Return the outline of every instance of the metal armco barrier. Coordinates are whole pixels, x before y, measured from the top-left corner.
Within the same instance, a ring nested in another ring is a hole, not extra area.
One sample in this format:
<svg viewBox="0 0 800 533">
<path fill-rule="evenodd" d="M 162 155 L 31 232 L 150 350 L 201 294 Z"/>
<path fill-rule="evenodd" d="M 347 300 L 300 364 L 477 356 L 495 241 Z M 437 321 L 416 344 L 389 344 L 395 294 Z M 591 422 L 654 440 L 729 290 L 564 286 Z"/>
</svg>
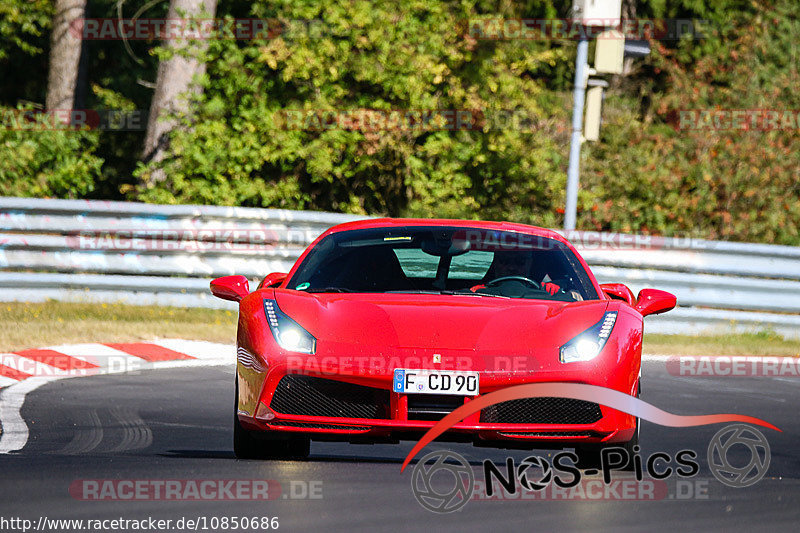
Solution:
<svg viewBox="0 0 800 533">
<path fill-rule="evenodd" d="M 173 206 L 120 202 L 35 199 L 0 197 L 0 301 L 95 301 L 236 309 L 236 304 L 212 298 L 207 283 L 214 277 L 241 273 L 255 282 L 272 271 L 287 271 L 305 247 L 329 226 L 363 217 L 329 213 L 213 206 Z M 566 232 L 566 236 L 589 263 L 600 282 L 623 282 L 635 292 L 651 286 L 676 293 L 680 307 L 664 315 L 646 318 L 647 332 L 690 333 L 772 330 L 790 337 L 800 337 L 800 247 L 795 247 L 590 232 Z"/>
</svg>

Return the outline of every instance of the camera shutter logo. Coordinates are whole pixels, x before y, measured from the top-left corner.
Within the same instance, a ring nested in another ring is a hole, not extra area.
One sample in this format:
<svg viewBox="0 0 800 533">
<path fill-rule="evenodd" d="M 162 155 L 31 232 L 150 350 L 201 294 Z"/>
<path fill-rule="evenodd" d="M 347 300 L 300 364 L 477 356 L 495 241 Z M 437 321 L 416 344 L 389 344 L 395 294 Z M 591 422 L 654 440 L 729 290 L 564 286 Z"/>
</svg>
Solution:
<svg viewBox="0 0 800 533">
<path fill-rule="evenodd" d="M 707 455 L 709 466 L 713 474 L 721 483 L 736 488 L 742 488 L 750 486 L 761 480 L 768 470 L 771 457 L 770 448 L 767 440 L 763 434 L 752 426 L 741 424 L 727 426 L 716 433 L 710 442 Z M 744 446 L 749 449 L 750 455 L 748 464 L 742 467 L 732 465 L 729 459 L 729 450 L 735 446 L 739 447 Z"/>
<path fill-rule="evenodd" d="M 418 502 L 425 508 L 433 512 L 442 513 L 449 513 L 460 509 L 468 502 L 472 495 L 474 488 L 474 473 L 468 461 L 461 455 L 448 450 L 438 450 L 428 454 L 416 463 L 412 471 L 411 484 L 413 493 Z M 434 479 L 437 475 L 436 487 L 434 487 Z"/>
<path fill-rule="evenodd" d="M 551 483 L 553 476 L 551 465 L 546 459 L 538 456 L 530 456 L 521 462 L 517 469 L 517 475 L 521 486 L 530 491 L 540 491 L 544 489 Z M 529 479 L 528 473 L 532 469 L 542 469 L 542 474 L 535 482 L 532 475 Z"/>
</svg>

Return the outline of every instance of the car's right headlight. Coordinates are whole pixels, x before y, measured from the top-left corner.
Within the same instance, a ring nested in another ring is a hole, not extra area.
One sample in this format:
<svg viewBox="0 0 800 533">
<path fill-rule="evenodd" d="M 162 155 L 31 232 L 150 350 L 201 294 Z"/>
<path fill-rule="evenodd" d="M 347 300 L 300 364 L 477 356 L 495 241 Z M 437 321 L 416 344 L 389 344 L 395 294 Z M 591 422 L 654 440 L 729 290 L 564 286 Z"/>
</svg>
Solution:
<svg viewBox="0 0 800 533">
<path fill-rule="evenodd" d="M 316 346 L 316 339 L 306 330 L 282 311 L 275 300 L 264 299 L 264 308 L 272 334 L 279 346 L 288 351 L 310 354 L 314 354 Z"/>
<path fill-rule="evenodd" d="M 588 361 L 599 355 L 607 341 L 615 324 L 617 316 L 617 311 L 605 312 L 603 319 L 588 329 L 573 338 L 561 347 L 560 352 L 560 362 L 565 363 Z"/>
</svg>

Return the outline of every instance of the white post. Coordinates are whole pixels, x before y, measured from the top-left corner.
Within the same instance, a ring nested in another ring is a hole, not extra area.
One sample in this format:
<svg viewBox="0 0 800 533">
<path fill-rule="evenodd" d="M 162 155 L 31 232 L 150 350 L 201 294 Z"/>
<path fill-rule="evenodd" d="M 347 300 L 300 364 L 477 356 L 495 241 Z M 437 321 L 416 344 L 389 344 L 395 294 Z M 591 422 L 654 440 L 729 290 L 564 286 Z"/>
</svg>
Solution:
<svg viewBox="0 0 800 533">
<path fill-rule="evenodd" d="M 577 198 L 579 178 L 580 152 L 582 141 L 582 132 L 583 114 L 587 76 L 588 41 L 583 34 L 578 43 L 575 72 L 572 129 L 567 180 L 564 230 L 574 230 L 576 225 Z"/>
</svg>

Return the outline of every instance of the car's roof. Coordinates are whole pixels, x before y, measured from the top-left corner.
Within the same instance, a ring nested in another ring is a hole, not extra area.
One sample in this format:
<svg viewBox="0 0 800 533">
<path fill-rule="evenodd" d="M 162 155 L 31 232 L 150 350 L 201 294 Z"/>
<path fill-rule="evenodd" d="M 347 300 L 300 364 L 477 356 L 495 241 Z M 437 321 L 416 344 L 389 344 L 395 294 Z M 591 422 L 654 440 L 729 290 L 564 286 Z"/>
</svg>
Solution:
<svg viewBox="0 0 800 533">
<path fill-rule="evenodd" d="M 360 220 L 339 224 L 330 228 L 325 234 L 337 232 L 372 228 L 421 227 L 439 226 L 471 228 L 516 232 L 554 239 L 565 243 L 569 242 L 563 236 L 553 230 L 519 223 L 505 222 L 451 219 L 390 218 L 374 218 Z"/>
</svg>

